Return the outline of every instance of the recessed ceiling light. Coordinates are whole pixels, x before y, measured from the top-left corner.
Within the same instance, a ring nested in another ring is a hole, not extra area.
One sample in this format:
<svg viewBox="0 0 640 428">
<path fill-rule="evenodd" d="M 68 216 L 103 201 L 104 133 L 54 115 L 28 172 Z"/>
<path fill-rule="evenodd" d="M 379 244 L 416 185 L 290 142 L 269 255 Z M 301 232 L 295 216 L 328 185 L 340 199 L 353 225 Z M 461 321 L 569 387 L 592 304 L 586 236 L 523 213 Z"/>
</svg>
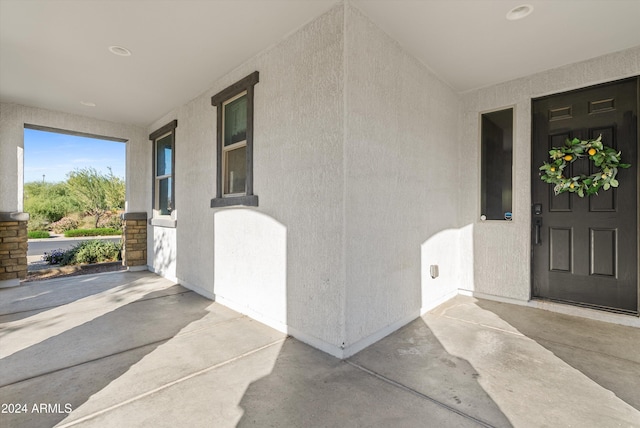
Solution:
<svg viewBox="0 0 640 428">
<path fill-rule="evenodd" d="M 518 20 L 523 18 L 529 15 L 533 10 L 533 6 L 528 4 L 524 4 L 513 8 L 505 15 L 508 20 Z"/>
<path fill-rule="evenodd" d="M 119 56 L 130 56 L 132 55 L 131 51 L 124 47 L 118 46 L 111 46 L 107 49 L 112 53 Z"/>
<path fill-rule="evenodd" d="M 80 101 L 80 105 L 81 104 L 88 107 L 96 107 L 96 104 L 94 102 L 86 101 Z"/>
</svg>

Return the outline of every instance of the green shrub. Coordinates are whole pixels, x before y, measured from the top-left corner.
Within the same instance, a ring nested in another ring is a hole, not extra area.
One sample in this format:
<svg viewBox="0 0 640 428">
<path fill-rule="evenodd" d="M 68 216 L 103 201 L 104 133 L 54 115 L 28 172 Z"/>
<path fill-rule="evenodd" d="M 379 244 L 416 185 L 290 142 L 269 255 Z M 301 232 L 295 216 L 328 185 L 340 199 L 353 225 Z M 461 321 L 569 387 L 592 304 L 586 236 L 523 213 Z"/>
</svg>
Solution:
<svg viewBox="0 0 640 428">
<path fill-rule="evenodd" d="M 121 244 L 108 241 L 97 240 L 83 241 L 66 252 L 65 253 L 60 263 L 62 266 L 66 265 L 99 263 L 103 262 L 116 261 L 121 259 Z"/>
<path fill-rule="evenodd" d="M 94 229 L 74 229 L 64 232 L 64 237 L 72 237 L 95 236 L 102 236 L 121 235 L 122 231 L 114 229 L 108 228 L 96 228 Z"/>
<path fill-rule="evenodd" d="M 80 206 L 76 200 L 71 194 L 66 183 L 50 183 L 32 182 L 24 184 L 24 212 L 28 212 L 31 216 L 37 216 L 45 218 L 50 222 L 54 222 L 69 214 L 71 212 L 80 210 Z"/>
<path fill-rule="evenodd" d="M 35 230 L 31 231 L 28 231 L 28 238 L 30 239 L 49 238 L 50 236 L 49 232 L 41 230 Z"/>
</svg>

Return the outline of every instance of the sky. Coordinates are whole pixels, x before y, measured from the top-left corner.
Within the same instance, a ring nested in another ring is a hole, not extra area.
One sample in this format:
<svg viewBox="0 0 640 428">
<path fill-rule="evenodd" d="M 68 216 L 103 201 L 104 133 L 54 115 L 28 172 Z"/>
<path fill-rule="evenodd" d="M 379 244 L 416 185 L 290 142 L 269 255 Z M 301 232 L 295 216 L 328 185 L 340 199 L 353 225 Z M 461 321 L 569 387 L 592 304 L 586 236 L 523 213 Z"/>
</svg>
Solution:
<svg viewBox="0 0 640 428">
<path fill-rule="evenodd" d="M 125 143 L 41 131 L 29 129 L 24 129 L 24 183 L 43 180 L 50 183 L 66 181 L 66 174 L 76 169 L 92 167 L 101 173 L 108 174 L 108 166 L 112 169 L 113 175 L 125 179 Z"/>
</svg>

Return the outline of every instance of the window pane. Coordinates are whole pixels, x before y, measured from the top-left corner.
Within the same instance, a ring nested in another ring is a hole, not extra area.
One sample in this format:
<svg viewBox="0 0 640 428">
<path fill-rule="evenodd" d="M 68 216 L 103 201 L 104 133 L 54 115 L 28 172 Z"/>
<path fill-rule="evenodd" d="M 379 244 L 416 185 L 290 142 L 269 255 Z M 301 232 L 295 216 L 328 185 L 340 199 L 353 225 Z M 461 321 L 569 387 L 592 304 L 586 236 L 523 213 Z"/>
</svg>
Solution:
<svg viewBox="0 0 640 428">
<path fill-rule="evenodd" d="M 481 213 L 491 220 L 498 220 L 511 219 L 512 207 L 512 162 L 513 140 L 513 108 L 499 111 L 483 114 L 481 124 Z"/>
<path fill-rule="evenodd" d="M 170 175 L 172 173 L 171 169 L 172 159 L 172 147 L 171 141 L 172 135 L 170 134 L 156 141 L 156 176 Z"/>
<path fill-rule="evenodd" d="M 245 193 L 246 191 L 245 187 L 246 175 L 246 146 L 244 146 L 239 148 L 231 150 L 225 152 L 225 163 L 224 194 Z"/>
<path fill-rule="evenodd" d="M 161 215 L 167 215 L 171 214 L 172 209 L 171 178 L 167 178 L 158 180 L 158 209 Z"/>
<path fill-rule="evenodd" d="M 247 116 L 247 96 L 243 94 L 243 96 L 224 106 L 224 146 L 228 146 L 237 142 L 246 140 Z"/>
</svg>

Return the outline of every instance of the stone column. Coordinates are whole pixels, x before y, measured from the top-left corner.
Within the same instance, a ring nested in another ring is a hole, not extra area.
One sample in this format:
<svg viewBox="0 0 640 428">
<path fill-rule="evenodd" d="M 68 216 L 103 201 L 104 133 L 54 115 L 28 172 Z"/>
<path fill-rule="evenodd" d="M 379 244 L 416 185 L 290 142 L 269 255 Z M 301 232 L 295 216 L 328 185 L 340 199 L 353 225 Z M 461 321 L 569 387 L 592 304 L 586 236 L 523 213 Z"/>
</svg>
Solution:
<svg viewBox="0 0 640 428">
<path fill-rule="evenodd" d="M 10 287 L 19 285 L 21 279 L 25 279 L 27 275 L 27 249 L 28 245 L 27 224 L 29 217 L 29 213 L 13 212 L 0 212 L 0 288 Z"/>
<path fill-rule="evenodd" d="M 122 214 L 123 224 L 123 242 L 122 255 L 123 265 L 130 270 L 147 270 L 147 216 L 146 212 L 134 213 L 131 212 Z"/>
</svg>

